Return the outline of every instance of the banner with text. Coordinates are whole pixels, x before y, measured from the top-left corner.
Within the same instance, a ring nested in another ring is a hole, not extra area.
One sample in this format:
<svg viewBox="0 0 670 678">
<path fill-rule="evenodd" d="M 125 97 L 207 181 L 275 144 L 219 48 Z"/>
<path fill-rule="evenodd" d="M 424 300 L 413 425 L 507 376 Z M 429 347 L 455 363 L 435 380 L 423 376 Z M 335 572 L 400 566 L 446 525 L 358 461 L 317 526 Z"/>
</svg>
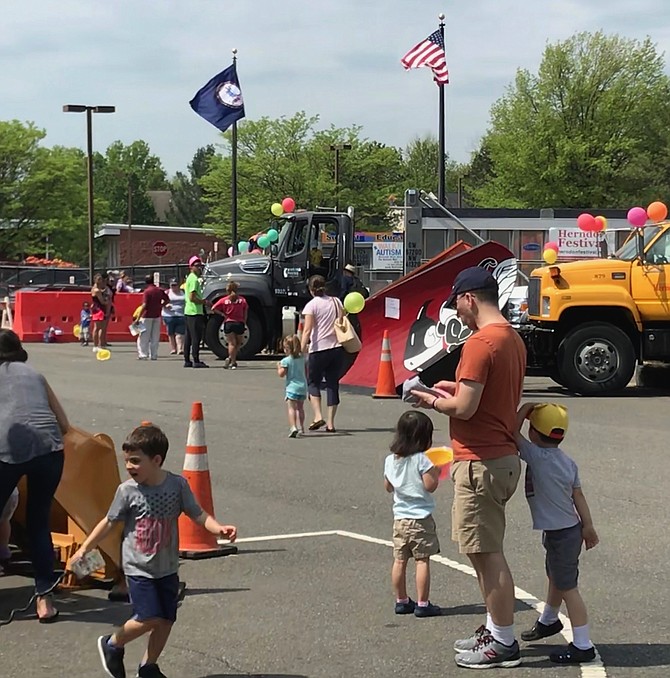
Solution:
<svg viewBox="0 0 670 678">
<path fill-rule="evenodd" d="M 597 258 L 611 254 L 616 250 L 616 232 L 595 233 L 585 232 L 578 229 L 571 229 L 549 228 L 549 240 L 558 243 L 560 259 L 582 259 Z"/>
<path fill-rule="evenodd" d="M 404 248 L 402 242 L 372 242 L 372 270 L 403 271 L 403 262 Z"/>
</svg>

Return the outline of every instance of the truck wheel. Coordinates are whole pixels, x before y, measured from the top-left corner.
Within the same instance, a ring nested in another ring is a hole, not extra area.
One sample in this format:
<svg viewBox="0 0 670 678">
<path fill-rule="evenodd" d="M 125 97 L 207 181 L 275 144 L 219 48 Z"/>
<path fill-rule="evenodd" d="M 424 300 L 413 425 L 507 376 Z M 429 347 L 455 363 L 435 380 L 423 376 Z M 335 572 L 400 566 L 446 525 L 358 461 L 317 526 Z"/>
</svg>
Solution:
<svg viewBox="0 0 670 678">
<path fill-rule="evenodd" d="M 602 323 L 586 323 L 579 326 L 565 337 L 559 347 L 559 373 L 565 386 L 572 391 L 584 395 L 600 395 L 620 391 L 627 386 L 634 374 L 636 361 L 634 348 L 628 336 L 621 330 L 613 325 Z"/>
<path fill-rule="evenodd" d="M 247 320 L 247 328 L 243 337 L 243 343 L 238 354 L 238 359 L 243 360 L 247 360 L 254 357 L 262 349 L 264 335 L 262 322 L 253 309 L 249 309 Z M 209 318 L 206 329 L 205 336 L 205 340 L 207 345 L 210 349 L 218 358 L 223 359 L 228 357 L 227 345 L 223 331 L 223 317 L 217 314 L 213 314 Z"/>
</svg>

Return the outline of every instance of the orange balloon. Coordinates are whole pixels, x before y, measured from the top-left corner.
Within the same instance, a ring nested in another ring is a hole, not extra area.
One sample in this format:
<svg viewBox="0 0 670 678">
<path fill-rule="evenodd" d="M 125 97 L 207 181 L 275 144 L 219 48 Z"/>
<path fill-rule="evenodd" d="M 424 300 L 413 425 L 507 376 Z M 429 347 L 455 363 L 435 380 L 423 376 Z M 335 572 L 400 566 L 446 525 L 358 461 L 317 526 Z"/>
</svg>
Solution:
<svg viewBox="0 0 670 678">
<path fill-rule="evenodd" d="M 647 210 L 647 214 L 650 220 L 657 222 L 661 222 L 665 220 L 668 214 L 668 208 L 664 203 L 659 201 L 655 201 L 648 206 Z"/>
<path fill-rule="evenodd" d="M 599 227 L 597 231 L 601 232 L 605 231 L 607 228 L 607 219 L 603 216 L 596 216 L 595 220 Z"/>
</svg>

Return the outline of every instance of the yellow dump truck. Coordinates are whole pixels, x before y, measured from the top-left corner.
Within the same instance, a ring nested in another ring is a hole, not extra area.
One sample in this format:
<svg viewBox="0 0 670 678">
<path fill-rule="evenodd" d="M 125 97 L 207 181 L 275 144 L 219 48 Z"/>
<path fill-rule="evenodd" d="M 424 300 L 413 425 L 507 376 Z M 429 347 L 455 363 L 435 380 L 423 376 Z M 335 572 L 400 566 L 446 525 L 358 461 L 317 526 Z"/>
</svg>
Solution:
<svg viewBox="0 0 670 678">
<path fill-rule="evenodd" d="M 625 388 L 635 373 L 636 365 L 651 362 L 670 364 L 670 222 L 635 230 L 621 248 L 610 258 L 562 263 L 537 269 L 531 273 L 528 290 L 528 310 L 529 324 L 521 330 L 528 348 L 530 367 L 540 371 L 574 392 L 585 395 L 609 394 Z"/>
</svg>

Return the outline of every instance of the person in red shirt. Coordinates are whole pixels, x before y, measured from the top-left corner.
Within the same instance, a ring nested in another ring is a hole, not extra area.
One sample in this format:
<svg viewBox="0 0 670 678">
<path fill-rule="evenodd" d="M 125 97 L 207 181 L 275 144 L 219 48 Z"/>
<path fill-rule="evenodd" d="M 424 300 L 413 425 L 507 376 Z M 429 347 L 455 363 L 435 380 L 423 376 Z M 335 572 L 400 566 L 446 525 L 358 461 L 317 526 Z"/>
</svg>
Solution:
<svg viewBox="0 0 670 678">
<path fill-rule="evenodd" d="M 141 321 L 143 328 L 137 339 L 138 360 L 158 360 L 158 349 L 160 340 L 161 314 L 163 306 L 169 303 L 169 298 L 164 290 L 154 285 L 153 276 L 147 275 L 145 279 L 146 286 L 143 295 L 143 302 L 137 314 Z"/>
<path fill-rule="evenodd" d="M 516 490 L 521 468 L 515 436 L 517 431 L 516 414 L 521 397 L 526 364 L 526 351 L 522 340 L 499 310 L 497 282 L 486 269 L 472 267 L 459 272 L 446 305 L 456 308 L 459 319 L 473 332 L 463 346 L 454 382 L 442 381 L 433 385 L 442 395 L 413 391 L 420 405 L 449 416 L 454 459 L 452 470 L 454 493 L 452 516 L 452 539 L 458 543 L 460 552 L 468 556 L 476 572 L 488 613 L 486 625 L 482 625 L 471 638 L 455 641 L 456 665 L 467 668 L 515 667 L 521 662 L 519 645 L 514 636 L 514 584 L 503 550 L 506 505 Z"/>
<path fill-rule="evenodd" d="M 244 297 L 238 294 L 239 284 L 231 280 L 226 287 L 227 295 L 216 302 L 212 307 L 211 311 L 224 317 L 224 333 L 228 346 L 228 356 L 224 362 L 224 368 L 237 369 L 237 354 L 243 342 L 243 336 L 245 332 L 248 312 L 248 305 Z"/>
</svg>

